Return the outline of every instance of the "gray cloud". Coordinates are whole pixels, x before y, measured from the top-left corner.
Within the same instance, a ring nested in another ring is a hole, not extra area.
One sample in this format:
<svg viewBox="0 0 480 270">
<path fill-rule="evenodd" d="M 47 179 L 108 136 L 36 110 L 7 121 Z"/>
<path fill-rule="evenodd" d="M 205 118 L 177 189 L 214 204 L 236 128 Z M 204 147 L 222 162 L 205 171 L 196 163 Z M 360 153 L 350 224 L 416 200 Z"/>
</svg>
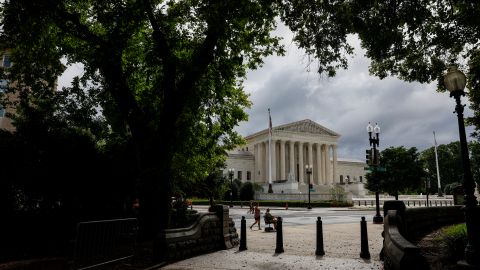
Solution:
<svg viewBox="0 0 480 270">
<path fill-rule="evenodd" d="M 420 150 L 433 146 L 433 137 L 432 130 L 436 131 L 438 144 L 447 143 L 458 139 L 458 129 L 456 117 L 453 113 L 455 102 L 447 94 L 435 92 L 435 84 L 407 83 L 394 78 L 379 79 L 368 74 L 369 60 L 364 57 L 364 53 L 355 37 L 348 37 L 356 49 L 356 54 L 350 61 L 349 70 L 339 71 L 336 77 L 328 78 L 317 75 L 315 66 L 307 67 L 308 60 L 302 51 L 286 41 L 287 55 L 283 57 L 272 56 L 266 59 L 263 68 L 249 72 L 245 84 L 245 90 L 251 95 L 252 107 L 248 112 L 250 121 L 241 123 L 237 130 L 245 136 L 268 127 L 268 119 L 267 108 L 271 108 L 273 126 L 308 118 L 343 135 L 339 143 L 339 157 L 364 159 L 364 153 L 368 145 L 368 136 L 365 129 L 368 122 L 378 122 L 382 129 L 380 137 L 380 149 L 392 146 L 416 147 Z M 285 36 L 291 39 L 291 33 L 286 32 Z M 471 111 L 466 110 L 466 115 L 472 115 Z M 280 33 L 287 30 L 281 26 Z"/>
</svg>

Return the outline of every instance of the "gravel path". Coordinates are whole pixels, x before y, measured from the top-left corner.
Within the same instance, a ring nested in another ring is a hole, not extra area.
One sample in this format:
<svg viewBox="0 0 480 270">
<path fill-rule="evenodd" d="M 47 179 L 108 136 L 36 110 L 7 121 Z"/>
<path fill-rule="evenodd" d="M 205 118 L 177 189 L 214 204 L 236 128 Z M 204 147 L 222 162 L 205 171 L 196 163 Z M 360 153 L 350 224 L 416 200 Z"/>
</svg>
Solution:
<svg viewBox="0 0 480 270">
<path fill-rule="evenodd" d="M 239 252 L 237 248 L 221 251 L 199 256 L 171 264 L 164 267 L 162 269 L 178 270 L 183 269 L 261 269 L 265 270 L 276 269 L 383 269 L 383 263 L 378 259 L 383 240 L 381 236 L 383 225 L 368 224 L 369 251 L 371 255 L 371 260 L 360 259 L 360 222 L 352 224 L 331 224 L 323 225 L 324 237 L 324 249 L 326 254 L 322 256 L 315 256 L 316 238 L 316 225 L 290 226 L 284 227 L 284 253 L 275 254 L 276 240 L 276 232 L 268 233 L 257 229 L 251 230 L 247 228 L 247 251 Z"/>
</svg>

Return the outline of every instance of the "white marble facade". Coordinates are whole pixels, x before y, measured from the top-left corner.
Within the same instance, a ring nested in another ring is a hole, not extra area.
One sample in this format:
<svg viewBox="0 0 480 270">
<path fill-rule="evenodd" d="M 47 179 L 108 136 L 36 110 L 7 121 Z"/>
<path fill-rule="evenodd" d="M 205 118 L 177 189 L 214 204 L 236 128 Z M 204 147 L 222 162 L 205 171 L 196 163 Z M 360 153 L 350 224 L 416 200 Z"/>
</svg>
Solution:
<svg viewBox="0 0 480 270">
<path fill-rule="evenodd" d="M 272 181 L 274 185 L 281 185 L 290 189 L 305 190 L 309 180 L 304 165 L 313 165 L 313 170 L 310 181 L 315 187 L 330 186 L 341 183 L 340 178 L 346 177 L 343 170 L 350 170 L 349 165 L 341 162 L 341 171 L 339 171 L 339 161 L 337 157 L 337 142 L 340 137 L 339 134 L 308 119 L 273 127 L 271 144 L 272 152 Z M 247 144 L 240 149 L 230 152 L 227 162 L 227 168 L 235 168 L 235 178 L 238 178 L 238 171 L 242 170 L 240 181 L 253 181 L 260 184 L 268 184 L 269 178 L 269 144 L 268 139 L 269 135 L 268 128 L 246 137 Z M 364 172 L 358 169 L 353 173 L 348 173 L 357 179 L 364 178 Z M 357 168 L 364 165 L 360 160 L 350 164 Z"/>
<path fill-rule="evenodd" d="M 337 141 L 340 135 L 310 120 L 304 120 L 288 124 L 275 127 L 273 127 L 271 144 L 272 154 L 272 181 L 284 180 L 288 180 L 302 184 L 308 184 L 307 174 L 305 172 L 305 165 L 313 165 L 313 170 L 311 182 L 314 184 L 331 184 L 335 178 L 337 161 L 336 152 Z M 255 160 L 255 182 L 268 182 L 269 176 L 269 154 L 268 129 L 261 131 L 246 137 L 248 150 L 254 154 Z M 332 157 L 333 162 L 329 161 Z"/>
</svg>

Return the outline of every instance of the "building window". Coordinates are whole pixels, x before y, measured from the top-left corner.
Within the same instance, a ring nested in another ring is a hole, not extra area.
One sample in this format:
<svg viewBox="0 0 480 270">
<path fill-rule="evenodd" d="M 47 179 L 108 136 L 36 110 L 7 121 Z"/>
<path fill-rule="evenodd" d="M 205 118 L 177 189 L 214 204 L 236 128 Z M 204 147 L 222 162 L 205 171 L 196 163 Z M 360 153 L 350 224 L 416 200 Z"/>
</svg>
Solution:
<svg viewBox="0 0 480 270">
<path fill-rule="evenodd" d="M 242 180 L 242 171 L 238 171 L 237 174 L 237 178 L 238 180 Z"/>
<path fill-rule="evenodd" d="M 359 176 L 360 182 L 363 182 L 362 176 Z"/>
<path fill-rule="evenodd" d="M 340 184 L 343 184 L 343 175 L 340 175 Z"/>
<path fill-rule="evenodd" d="M 247 171 L 247 180 L 251 180 L 251 172 L 249 171 Z"/>
<path fill-rule="evenodd" d="M 2 66 L 5 68 L 10 68 L 11 66 L 11 56 L 8 54 L 4 54 L 3 57 Z"/>
<path fill-rule="evenodd" d="M 348 174 L 346 177 L 346 182 L 349 183 L 350 183 L 350 177 Z"/>
</svg>

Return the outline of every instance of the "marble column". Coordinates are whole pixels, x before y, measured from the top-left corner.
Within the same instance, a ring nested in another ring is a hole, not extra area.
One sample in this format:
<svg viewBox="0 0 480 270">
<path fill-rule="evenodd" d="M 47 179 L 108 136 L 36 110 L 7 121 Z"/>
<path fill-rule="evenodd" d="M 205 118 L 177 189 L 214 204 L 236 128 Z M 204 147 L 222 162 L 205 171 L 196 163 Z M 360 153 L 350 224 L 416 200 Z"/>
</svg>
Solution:
<svg viewBox="0 0 480 270">
<path fill-rule="evenodd" d="M 325 144 L 321 144 L 320 149 L 321 147 L 321 176 L 322 184 L 326 185 L 328 183 L 326 183 L 325 166 Z"/>
<path fill-rule="evenodd" d="M 259 146 L 258 144 L 254 144 L 254 160 L 255 158 L 254 167 L 253 176 L 252 180 L 255 182 L 258 182 L 259 177 L 260 165 L 259 167 L 260 162 L 259 155 Z"/>
<path fill-rule="evenodd" d="M 326 144 L 325 147 L 325 178 L 326 176 L 325 180 L 326 184 L 332 184 L 332 182 L 330 174 L 330 145 Z"/>
<path fill-rule="evenodd" d="M 303 149 L 303 144 L 302 142 L 298 142 L 298 155 L 299 173 L 299 183 L 301 184 L 305 184 L 304 177 L 304 172 Z"/>
<path fill-rule="evenodd" d="M 281 180 L 285 180 L 286 179 L 285 174 L 285 162 L 286 158 L 285 151 L 285 141 L 283 140 L 278 141 L 280 142 L 280 178 Z"/>
<path fill-rule="evenodd" d="M 313 144 L 310 142 L 308 142 L 308 165 L 312 166 L 313 168 Z M 312 172 L 312 175 L 310 175 L 310 182 L 313 183 L 313 177 L 314 169 Z M 308 183 L 308 174 L 307 176 L 307 185 Z"/>
<path fill-rule="evenodd" d="M 263 183 L 265 178 L 264 169 L 264 158 L 263 153 L 264 149 L 263 142 L 259 142 L 261 143 L 258 143 L 258 151 L 259 165 L 258 182 Z"/>
<path fill-rule="evenodd" d="M 291 174 L 293 178 L 292 179 L 294 182 L 295 180 L 295 156 L 294 147 L 295 143 L 293 141 L 289 141 L 289 164 L 290 162 L 289 174 Z"/>
<path fill-rule="evenodd" d="M 268 155 L 269 151 L 268 146 L 268 141 L 264 142 L 263 143 L 263 152 L 262 150 L 263 159 L 262 157 L 263 163 L 263 167 L 262 165 L 263 170 L 263 174 L 265 183 L 268 183 L 269 171 L 268 172 L 269 164 Z"/>
<path fill-rule="evenodd" d="M 333 153 L 333 161 L 332 165 L 333 177 L 333 183 L 336 183 L 337 181 L 337 173 L 336 169 L 337 161 L 337 153 L 336 149 L 337 147 L 336 145 L 332 145 Z"/>
<path fill-rule="evenodd" d="M 271 148 L 272 154 L 271 152 L 272 166 L 271 171 L 272 175 L 271 179 L 273 184 L 273 181 L 277 180 L 276 178 L 277 174 L 276 173 L 277 169 L 276 162 L 276 140 L 271 139 Z"/>
<path fill-rule="evenodd" d="M 317 162 L 316 166 L 317 184 L 320 185 L 324 183 L 322 183 L 321 170 L 321 144 L 317 143 L 316 146 L 316 150 Z"/>
</svg>

